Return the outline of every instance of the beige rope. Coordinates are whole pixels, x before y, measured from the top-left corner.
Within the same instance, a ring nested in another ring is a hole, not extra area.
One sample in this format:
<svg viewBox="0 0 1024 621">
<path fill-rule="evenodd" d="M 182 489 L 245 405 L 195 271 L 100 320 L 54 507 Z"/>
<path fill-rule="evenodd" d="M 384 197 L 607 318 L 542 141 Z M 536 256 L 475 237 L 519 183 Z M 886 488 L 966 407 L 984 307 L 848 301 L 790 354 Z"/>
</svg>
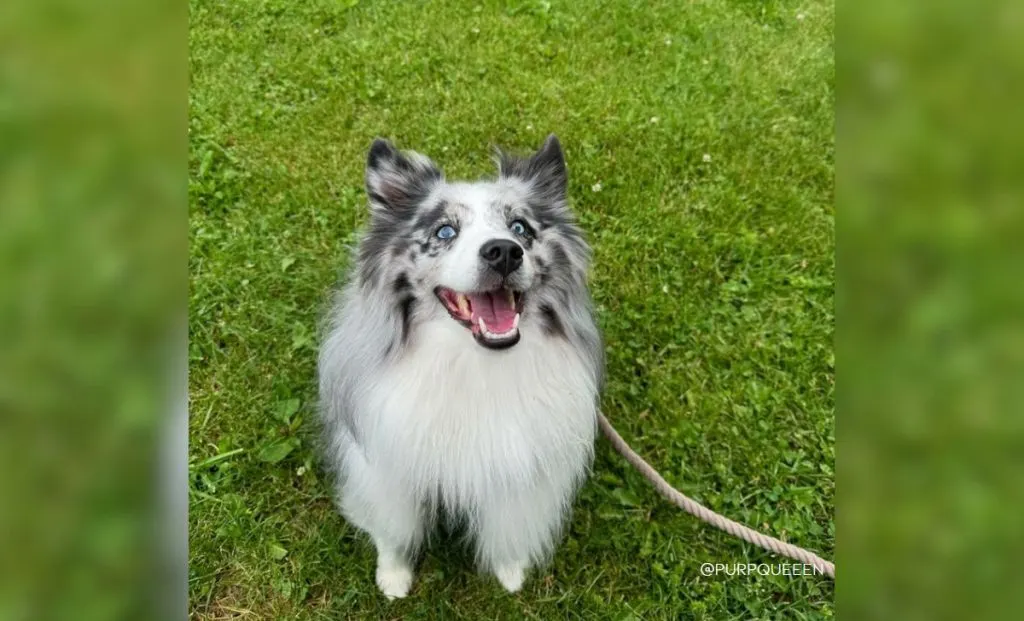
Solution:
<svg viewBox="0 0 1024 621">
<path fill-rule="evenodd" d="M 598 412 L 600 428 L 616 450 L 646 478 L 652 483 L 657 491 L 674 504 L 688 513 L 734 536 L 768 550 L 813 566 L 831 578 L 835 579 L 835 568 L 834 564 L 807 550 L 760 533 L 714 512 L 686 496 L 671 486 L 660 474 L 632 449 L 615 430 L 605 416 Z"/>
</svg>

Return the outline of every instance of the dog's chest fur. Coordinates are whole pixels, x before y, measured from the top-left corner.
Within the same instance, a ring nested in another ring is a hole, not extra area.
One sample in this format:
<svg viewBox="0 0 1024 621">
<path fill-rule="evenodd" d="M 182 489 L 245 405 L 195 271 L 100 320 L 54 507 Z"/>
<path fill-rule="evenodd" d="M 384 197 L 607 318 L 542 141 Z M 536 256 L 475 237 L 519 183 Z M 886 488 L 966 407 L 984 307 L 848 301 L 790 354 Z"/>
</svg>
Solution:
<svg viewBox="0 0 1024 621">
<path fill-rule="evenodd" d="M 420 495 L 428 496 L 439 490 L 445 504 L 465 506 L 501 490 L 516 491 L 554 477 L 582 477 L 590 461 L 596 429 L 596 387 L 581 354 L 565 340 L 546 337 L 539 328 L 525 328 L 520 345 L 499 353 L 479 347 L 460 326 L 447 321 L 425 324 L 406 354 L 376 377 L 373 386 L 366 387 L 364 411 L 373 413 L 365 439 L 368 457 L 383 460 L 385 456 L 402 456 L 384 465 Z"/>
</svg>

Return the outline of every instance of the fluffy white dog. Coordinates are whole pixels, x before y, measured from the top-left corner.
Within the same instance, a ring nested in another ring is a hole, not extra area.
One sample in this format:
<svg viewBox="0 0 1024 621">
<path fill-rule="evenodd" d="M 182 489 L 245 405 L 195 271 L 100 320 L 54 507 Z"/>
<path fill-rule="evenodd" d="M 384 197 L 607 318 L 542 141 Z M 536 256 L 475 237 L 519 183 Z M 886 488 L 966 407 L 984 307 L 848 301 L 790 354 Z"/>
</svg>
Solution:
<svg viewBox="0 0 1024 621">
<path fill-rule="evenodd" d="M 399 152 L 385 140 L 373 142 L 365 171 L 371 218 L 357 249 L 354 264 L 331 312 L 318 363 L 325 456 L 337 479 L 338 504 L 346 519 L 371 536 L 378 552 L 376 583 L 387 597 L 404 597 L 410 590 L 417 551 L 440 517 L 465 524 L 475 544 L 478 562 L 513 593 L 522 586 L 527 569 L 546 560 L 559 539 L 578 488 L 585 479 L 592 460 L 603 358 L 586 282 L 590 251 L 566 202 L 566 168 L 560 143 L 553 135 L 528 159 L 501 154 L 497 179 L 470 183 L 446 181 L 437 166 L 423 155 Z"/>
</svg>

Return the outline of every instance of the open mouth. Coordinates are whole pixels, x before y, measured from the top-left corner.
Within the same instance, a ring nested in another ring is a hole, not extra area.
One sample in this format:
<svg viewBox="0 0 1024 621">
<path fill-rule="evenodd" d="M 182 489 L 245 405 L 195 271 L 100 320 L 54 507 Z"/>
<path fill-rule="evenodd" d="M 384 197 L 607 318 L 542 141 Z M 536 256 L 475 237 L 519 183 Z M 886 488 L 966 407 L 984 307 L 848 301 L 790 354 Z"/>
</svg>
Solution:
<svg viewBox="0 0 1024 621">
<path fill-rule="evenodd" d="M 492 349 L 503 349 L 515 345 L 520 340 L 519 325 L 520 316 L 523 306 L 523 293 L 504 288 L 484 292 L 460 293 L 444 287 L 438 287 L 434 292 L 454 320 L 461 323 L 469 329 L 479 344 Z"/>
</svg>

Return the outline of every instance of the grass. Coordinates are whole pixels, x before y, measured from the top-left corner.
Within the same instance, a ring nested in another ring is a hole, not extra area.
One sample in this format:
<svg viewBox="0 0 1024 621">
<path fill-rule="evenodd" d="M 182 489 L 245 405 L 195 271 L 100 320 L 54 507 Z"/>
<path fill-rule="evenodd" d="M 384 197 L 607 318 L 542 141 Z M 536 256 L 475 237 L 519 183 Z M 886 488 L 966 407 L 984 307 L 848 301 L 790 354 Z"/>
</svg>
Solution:
<svg viewBox="0 0 1024 621">
<path fill-rule="evenodd" d="M 412 596 L 390 604 L 374 589 L 372 546 L 335 513 L 305 429 L 313 410 L 317 320 L 366 214 L 363 192 L 364 153 L 375 135 L 433 156 L 452 178 L 491 175 L 490 145 L 528 150 L 556 131 L 568 152 L 571 200 L 595 248 L 592 288 L 606 342 L 608 384 L 601 404 L 622 434 L 676 486 L 717 511 L 830 557 L 834 556 L 833 153 L 834 98 L 833 5 L 828 1 L 714 0 L 683 2 L 475 2 L 393 3 L 344 0 L 192 0 L 190 35 L 190 389 L 190 600 L 193 619 L 466 618 L 816 619 L 834 617 L 834 585 L 824 577 L 702 577 L 700 563 L 785 562 L 710 528 L 668 505 L 602 441 L 592 477 L 578 499 L 570 531 L 554 560 L 514 596 L 475 572 L 465 551 L 436 545 L 423 558 Z"/>
</svg>

